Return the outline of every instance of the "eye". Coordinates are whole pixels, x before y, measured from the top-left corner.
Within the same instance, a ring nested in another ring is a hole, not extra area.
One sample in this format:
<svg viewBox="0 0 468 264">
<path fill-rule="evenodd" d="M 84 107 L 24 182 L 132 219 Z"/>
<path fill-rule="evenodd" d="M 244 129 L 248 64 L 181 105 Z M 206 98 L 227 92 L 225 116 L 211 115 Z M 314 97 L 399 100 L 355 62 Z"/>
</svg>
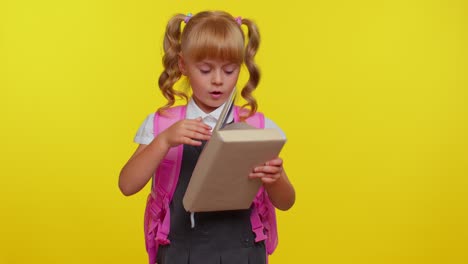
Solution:
<svg viewBox="0 0 468 264">
<path fill-rule="evenodd" d="M 233 74 L 236 70 L 236 68 L 234 67 L 228 67 L 224 69 L 224 72 L 228 75 Z"/>
<path fill-rule="evenodd" d="M 199 71 L 203 74 L 208 74 L 209 72 L 210 74 L 211 68 L 205 65 L 203 65 L 199 67 Z"/>
</svg>

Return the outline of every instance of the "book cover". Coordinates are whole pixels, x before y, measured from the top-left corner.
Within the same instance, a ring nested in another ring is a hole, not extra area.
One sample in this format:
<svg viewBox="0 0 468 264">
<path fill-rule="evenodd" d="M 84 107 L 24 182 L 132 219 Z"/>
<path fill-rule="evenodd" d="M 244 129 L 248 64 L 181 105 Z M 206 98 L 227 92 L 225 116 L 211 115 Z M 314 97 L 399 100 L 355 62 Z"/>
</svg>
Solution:
<svg viewBox="0 0 468 264">
<path fill-rule="evenodd" d="M 201 212 L 231 210 L 248 209 L 262 184 L 260 179 L 251 179 L 247 176 L 255 167 L 278 156 L 286 141 L 283 135 L 277 129 L 257 129 L 245 123 L 236 123 L 225 125 L 228 114 L 232 108 L 233 94 L 228 102 L 232 102 L 226 104 L 210 139 L 206 144 L 197 162 L 183 200 L 184 209 L 189 212 Z"/>
</svg>

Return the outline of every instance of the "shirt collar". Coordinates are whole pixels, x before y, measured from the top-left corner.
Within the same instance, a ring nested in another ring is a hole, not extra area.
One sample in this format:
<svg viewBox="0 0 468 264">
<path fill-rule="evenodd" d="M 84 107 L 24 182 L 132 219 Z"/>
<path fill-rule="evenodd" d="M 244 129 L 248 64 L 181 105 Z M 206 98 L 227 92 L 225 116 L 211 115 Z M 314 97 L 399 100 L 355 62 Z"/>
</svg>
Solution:
<svg viewBox="0 0 468 264">
<path fill-rule="evenodd" d="M 187 105 L 187 109 L 186 118 L 189 119 L 194 119 L 198 117 L 200 117 L 204 120 L 213 118 L 217 121 L 219 118 L 225 104 L 225 103 L 220 106 L 212 112 L 208 113 L 203 112 L 196 103 L 193 98 L 190 98 L 190 99 Z M 227 119 L 227 123 L 231 123 L 233 120 L 233 115 L 232 110 Z"/>
</svg>

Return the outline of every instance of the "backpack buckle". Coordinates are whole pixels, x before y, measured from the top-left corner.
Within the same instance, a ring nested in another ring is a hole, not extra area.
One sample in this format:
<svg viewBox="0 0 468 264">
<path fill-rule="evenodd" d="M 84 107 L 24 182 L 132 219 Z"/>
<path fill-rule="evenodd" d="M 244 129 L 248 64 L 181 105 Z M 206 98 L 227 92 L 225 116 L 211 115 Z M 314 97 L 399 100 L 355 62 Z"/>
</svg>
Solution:
<svg viewBox="0 0 468 264">
<path fill-rule="evenodd" d="M 261 227 L 258 227 L 252 230 L 254 232 L 255 236 L 255 242 L 257 242 L 262 241 L 267 239 L 267 237 L 264 233 L 264 231 L 263 226 L 259 226 Z"/>
</svg>

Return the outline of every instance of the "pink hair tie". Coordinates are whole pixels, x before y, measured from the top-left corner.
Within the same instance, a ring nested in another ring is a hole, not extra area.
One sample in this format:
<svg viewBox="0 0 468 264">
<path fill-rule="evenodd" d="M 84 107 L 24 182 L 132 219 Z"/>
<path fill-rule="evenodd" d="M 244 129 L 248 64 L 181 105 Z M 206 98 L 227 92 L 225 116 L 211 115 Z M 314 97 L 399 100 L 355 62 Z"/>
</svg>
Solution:
<svg viewBox="0 0 468 264">
<path fill-rule="evenodd" d="M 184 22 L 187 23 L 188 23 L 188 22 L 192 16 L 192 13 L 188 12 L 190 13 L 187 13 L 186 17 L 184 18 Z"/>
<path fill-rule="evenodd" d="M 243 25 L 242 24 L 242 17 L 240 16 L 236 17 L 235 19 L 239 26 Z"/>
</svg>

